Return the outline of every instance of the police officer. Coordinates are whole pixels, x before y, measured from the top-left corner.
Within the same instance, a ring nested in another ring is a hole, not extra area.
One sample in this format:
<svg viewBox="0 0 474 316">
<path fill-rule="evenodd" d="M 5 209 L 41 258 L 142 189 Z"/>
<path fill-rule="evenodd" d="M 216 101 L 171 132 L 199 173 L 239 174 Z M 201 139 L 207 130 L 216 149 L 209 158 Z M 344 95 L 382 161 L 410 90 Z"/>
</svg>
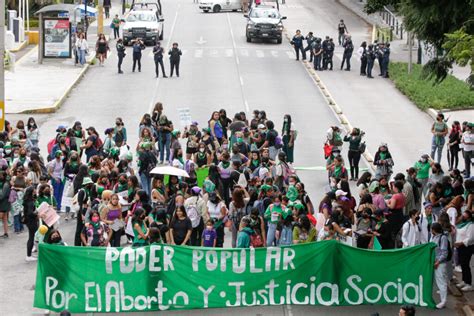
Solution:
<svg viewBox="0 0 474 316">
<path fill-rule="evenodd" d="M 313 35 L 313 32 L 309 32 L 305 39 L 307 41 L 307 45 L 305 49 L 304 48 L 305 53 L 306 51 L 310 51 L 310 60 L 308 61 L 312 62 L 313 60 L 313 55 L 314 43 L 316 39 Z"/>
<path fill-rule="evenodd" d="M 347 36 L 347 37 L 343 45 L 344 49 L 343 55 L 343 59 L 341 65 L 341 70 L 343 69 L 345 61 L 347 63 L 346 66 L 346 71 L 350 71 L 350 67 L 351 67 L 350 63 L 350 59 L 351 59 L 354 47 L 350 36 Z"/>
<path fill-rule="evenodd" d="M 327 44 L 326 48 L 323 53 L 324 54 L 325 62 L 326 62 L 324 66 L 323 64 L 323 69 L 328 69 L 328 65 L 330 64 L 330 66 L 329 70 L 333 70 L 333 56 L 335 48 L 335 45 L 332 38 L 330 38 L 328 43 Z"/>
<path fill-rule="evenodd" d="M 126 54 L 125 52 L 126 50 L 124 45 L 123 44 L 123 40 L 120 38 L 117 40 L 116 47 L 118 59 L 118 72 L 119 74 L 123 74 L 123 71 L 121 70 L 121 66 L 124 58 Z"/>
<path fill-rule="evenodd" d="M 342 45 L 344 41 L 344 37 L 345 33 L 349 33 L 348 32 L 347 28 L 343 20 L 341 19 L 339 24 L 338 25 L 338 41 L 340 46 Z"/>
<path fill-rule="evenodd" d="M 132 72 L 135 72 L 136 65 L 138 64 L 138 71 L 141 72 L 141 64 L 142 50 L 144 50 L 146 46 L 145 45 L 141 39 L 142 38 L 137 38 L 137 39 L 133 41 L 133 47 L 132 45 L 133 51 L 133 63 Z"/>
<path fill-rule="evenodd" d="M 382 75 L 384 78 L 388 78 L 389 77 L 389 73 L 388 69 L 389 65 L 390 47 L 390 43 L 386 43 L 384 48 L 382 51 L 382 58 L 383 70 Z"/>
<path fill-rule="evenodd" d="M 159 76 L 159 66 L 160 64 L 161 68 L 163 74 L 163 78 L 167 78 L 164 67 L 163 60 L 163 55 L 164 51 L 162 47 L 161 48 L 161 44 L 158 40 L 156 43 L 156 44 L 153 49 L 154 59 L 155 64 L 155 68 L 156 78 L 160 77 Z"/>
<path fill-rule="evenodd" d="M 368 47 L 367 56 L 367 78 L 372 79 L 370 78 L 374 78 L 372 75 L 372 70 L 376 56 L 374 49 L 373 50 L 374 46 L 373 45 L 369 45 Z"/>
<path fill-rule="evenodd" d="M 171 67 L 170 73 L 170 77 L 173 77 L 173 72 L 175 68 L 177 77 L 179 77 L 179 70 L 180 58 L 182 54 L 181 50 L 178 47 L 178 42 L 177 44 L 176 42 L 172 44 L 172 48 L 170 49 L 168 53 L 170 60 L 170 69 Z"/>
<path fill-rule="evenodd" d="M 378 43 L 377 47 L 376 52 L 377 59 L 379 64 L 380 72 L 379 76 L 382 76 L 383 74 L 383 57 L 384 43 Z"/>
<path fill-rule="evenodd" d="M 303 60 L 306 60 L 306 56 L 305 51 L 303 47 L 303 42 L 304 38 L 302 35 L 300 30 L 297 30 L 295 35 L 293 37 L 291 43 L 295 50 L 296 56 L 296 60 L 299 60 L 299 52 L 301 51 Z"/>
<path fill-rule="evenodd" d="M 321 43 L 321 39 L 317 38 L 315 42 L 313 51 L 314 59 L 314 69 L 317 70 L 322 70 L 321 63 L 323 52 L 322 46 Z"/>
</svg>

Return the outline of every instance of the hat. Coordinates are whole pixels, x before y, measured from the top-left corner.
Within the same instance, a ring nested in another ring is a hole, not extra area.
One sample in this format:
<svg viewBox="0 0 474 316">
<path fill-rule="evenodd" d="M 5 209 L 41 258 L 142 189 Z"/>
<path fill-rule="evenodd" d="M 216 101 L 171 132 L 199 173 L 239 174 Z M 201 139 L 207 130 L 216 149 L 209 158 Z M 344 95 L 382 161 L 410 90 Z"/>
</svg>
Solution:
<svg viewBox="0 0 474 316">
<path fill-rule="evenodd" d="M 59 125 L 56 130 L 56 132 L 60 132 L 62 130 L 67 129 L 67 126 L 65 125 Z"/>
<path fill-rule="evenodd" d="M 288 187 L 288 190 L 286 195 L 290 201 L 294 202 L 297 199 L 298 195 L 298 191 L 295 186 L 292 185 Z"/>
<path fill-rule="evenodd" d="M 190 125 L 194 126 L 198 126 L 199 125 L 197 121 L 192 121 Z"/>
<path fill-rule="evenodd" d="M 262 185 L 260 189 L 264 192 L 267 192 L 272 189 L 272 186 L 265 184 L 263 185 Z"/>
<path fill-rule="evenodd" d="M 423 205 L 425 209 L 431 207 L 433 207 L 432 203 L 428 202 L 424 202 Z"/>
<path fill-rule="evenodd" d="M 60 150 L 56 150 L 55 152 L 55 156 L 57 156 L 62 154 L 64 153 Z"/>
<path fill-rule="evenodd" d="M 114 147 L 110 149 L 110 155 L 115 156 L 119 154 L 120 153 L 120 149 L 116 147 Z"/>
<path fill-rule="evenodd" d="M 207 128 L 203 128 L 202 131 L 210 134 L 211 131 L 210 128 L 206 127 Z"/>
<path fill-rule="evenodd" d="M 263 124 L 258 124 L 257 128 L 260 129 L 265 129 L 265 125 Z"/>
<path fill-rule="evenodd" d="M 133 160 L 133 156 L 132 152 L 129 151 L 126 155 L 126 159 L 129 160 Z"/>
<path fill-rule="evenodd" d="M 373 181 L 372 183 L 371 181 L 369 188 L 369 192 L 372 193 L 377 189 L 379 188 L 379 182 L 377 181 Z"/>
<path fill-rule="evenodd" d="M 191 191 L 195 194 L 198 195 L 201 191 L 201 189 L 197 186 L 193 186 L 195 187 L 192 187 Z"/>
<path fill-rule="evenodd" d="M 89 184 L 93 184 L 93 182 L 90 177 L 86 177 L 83 179 L 82 186 L 84 186 Z"/>
<path fill-rule="evenodd" d="M 104 135 L 105 133 L 106 135 L 113 132 L 115 130 L 112 128 L 108 128 L 104 131 Z"/>
<path fill-rule="evenodd" d="M 214 191 L 216 187 L 214 183 L 213 182 L 209 180 L 205 180 L 203 184 L 204 191 L 205 189 L 206 191 L 206 192 L 210 193 Z"/>
<path fill-rule="evenodd" d="M 347 195 L 347 192 L 346 192 L 342 190 L 338 190 L 335 192 L 336 198 L 340 196 L 343 196 Z"/>
<path fill-rule="evenodd" d="M 180 131 L 176 129 L 171 132 L 171 133 L 173 136 L 177 136 L 180 132 Z"/>
</svg>

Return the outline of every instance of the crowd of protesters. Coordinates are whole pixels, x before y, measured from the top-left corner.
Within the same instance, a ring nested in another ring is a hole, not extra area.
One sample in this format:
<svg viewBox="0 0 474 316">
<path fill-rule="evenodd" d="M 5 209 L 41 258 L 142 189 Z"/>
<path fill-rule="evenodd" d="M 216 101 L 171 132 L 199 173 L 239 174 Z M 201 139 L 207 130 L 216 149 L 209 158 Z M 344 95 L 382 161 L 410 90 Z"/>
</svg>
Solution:
<svg viewBox="0 0 474 316">
<path fill-rule="evenodd" d="M 359 161 L 365 150 L 364 132 L 357 128 L 344 135 L 339 127 L 333 126 L 328 129 L 324 153 L 327 159 L 328 187 L 318 203 L 313 203 L 293 166 L 295 145 L 298 134 L 290 114 L 285 114 L 282 126 L 278 129 L 264 111 L 255 110 L 251 119 L 243 112 L 235 113 L 231 120 L 225 110 L 214 111 L 207 122 L 193 122 L 183 130 L 176 129 L 163 110 L 163 104 L 157 103 L 152 112 L 143 115 L 138 127 L 139 137 L 137 144 L 130 145 L 122 118 L 116 118 L 114 127 L 108 128 L 101 134 L 93 127 L 84 128 L 78 121 L 72 127 L 58 126 L 56 137 L 48 142 L 48 152 L 42 155 L 38 148 L 40 133 L 33 117 L 25 124 L 20 120 L 14 127 L 7 123 L 5 132 L 0 135 L 0 214 L 3 220 L 4 238 L 8 238 L 10 212 L 15 233 L 22 233 L 24 223 L 29 231 L 26 261 L 37 260 L 33 254 L 37 242 L 65 244 L 57 223 L 49 226 L 37 215 L 37 209 L 45 203 L 61 213 L 61 222 L 77 217 L 74 246 L 124 246 L 128 243 L 135 247 L 156 243 L 211 247 L 223 247 L 226 233 L 231 246 L 239 248 L 281 246 L 327 240 L 336 240 L 365 249 L 389 249 L 413 246 L 428 242 L 437 242 L 435 271 L 441 297 L 440 309 L 446 304 L 447 283 L 453 276 L 453 268 L 462 273 L 462 281 L 457 282 L 462 291 L 472 291 L 472 278 L 469 264 L 474 248 L 473 204 L 474 186 L 467 158 L 464 171 L 457 170 L 457 159 L 445 175 L 441 165 L 426 154 L 404 172 L 393 175 L 394 160 L 387 144 L 381 144 L 374 158 L 374 174 L 367 171 L 359 175 Z M 457 142 L 464 156 L 472 157 L 474 123 L 466 123 L 458 132 Z M 167 165 L 185 171 L 190 177 L 156 174 L 154 168 Z M 433 132 L 436 138 L 444 138 L 449 134 L 434 125 Z M 344 147 L 348 147 L 347 165 L 341 153 Z M 351 192 L 351 182 L 357 187 L 357 192 Z M 449 135 L 449 143 L 455 140 Z"/>
</svg>

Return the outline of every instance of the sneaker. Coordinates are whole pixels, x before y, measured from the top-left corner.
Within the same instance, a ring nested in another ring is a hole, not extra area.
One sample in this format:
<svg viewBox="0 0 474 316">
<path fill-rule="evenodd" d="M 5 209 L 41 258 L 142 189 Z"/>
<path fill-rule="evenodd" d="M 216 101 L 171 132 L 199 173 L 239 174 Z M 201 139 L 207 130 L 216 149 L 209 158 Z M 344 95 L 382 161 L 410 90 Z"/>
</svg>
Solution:
<svg viewBox="0 0 474 316">
<path fill-rule="evenodd" d="M 37 251 L 37 250 L 36 246 L 33 246 L 32 251 L 32 253 L 36 253 Z"/>
<path fill-rule="evenodd" d="M 465 286 L 466 285 L 462 280 L 461 282 L 456 284 L 456 287 L 461 288 Z"/>
<path fill-rule="evenodd" d="M 474 289 L 472 285 L 466 284 L 465 286 L 461 288 L 461 291 L 466 292 L 473 291 Z"/>
<path fill-rule="evenodd" d="M 7 234 L 5 234 L 0 237 L 4 238 L 8 238 L 10 236 Z"/>
<path fill-rule="evenodd" d="M 445 308 L 446 302 L 440 302 L 440 303 L 436 305 L 437 310 L 438 309 L 442 309 Z"/>
<path fill-rule="evenodd" d="M 462 269 L 461 266 L 459 266 L 459 265 L 455 267 L 454 272 L 462 273 Z"/>
<path fill-rule="evenodd" d="M 35 257 L 29 256 L 28 255 L 25 259 L 26 262 L 33 262 L 39 260 Z"/>
</svg>

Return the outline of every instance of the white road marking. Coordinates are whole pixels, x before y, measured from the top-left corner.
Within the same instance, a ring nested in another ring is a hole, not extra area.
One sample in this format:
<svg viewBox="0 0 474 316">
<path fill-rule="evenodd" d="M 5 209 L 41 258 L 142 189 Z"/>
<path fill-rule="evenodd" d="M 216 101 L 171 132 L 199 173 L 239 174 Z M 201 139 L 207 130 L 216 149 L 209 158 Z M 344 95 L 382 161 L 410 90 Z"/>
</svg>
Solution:
<svg viewBox="0 0 474 316">
<path fill-rule="evenodd" d="M 258 58 L 264 58 L 265 56 L 264 57 L 264 52 L 261 50 L 256 50 L 256 54 Z"/>
<path fill-rule="evenodd" d="M 178 3 L 175 15 L 169 35 L 167 43 L 165 49 L 164 47 L 165 52 L 170 46 L 172 37 L 176 24 L 179 12 L 180 6 Z M 148 113 L 151 113 L 154 107 L 156 100 L 158 88 L 161 81 L 161 79 L 157 77 L 156 82 L 156 83 L 151 101 L 150 102 L 149 109 Z"/>
<path fill-rule="evenodd" d="M 237 66 L 238 65 L 240 64 L 240 60 L 238 56 L 236 54 L 235 58 Z"/>
<path fill-rule="evenodd" d="M 182 49 L 184 50 L 180 50 L 182 51 L 182 55 L 186 55 L 188 52 L 188 50 L 186 49 Z"/>
<path fill-rule="evenodd" d="M 278 51 L 272 50 L 271 53 L 272 56 L 274 57 L 278 57 Z"/>
<path fill-rule="evenodd" d="M 245 57 L 248 57 L 249 55 L 249 53 L 247 49 L 240 49 L 240 54 Z"/>
<path fill-rule="evenodd" d="M 246 99 L 244 102 L 247 114 L 248 112 L 249 114 L 250 109 L 247 101 Z"/>
<path fill-rule="evenodd" d="M 196 49 L 194 53 L 194 57 L 197 58 L 202 58 L 203 54 L 203 50 L 201 49 Z"/>
<path fill-rule="evenodd" d="M 214 58 L 219 56 L 219 54 L 218 50 L 214 49 L 213 48 L 210 52 L 210 57 L 214 57 Z"/>
<path fill-rule="evenodd" d="M 286 53 L 290 59 L 292 59 L 296 58 L 295 53 L 292 51 L 286 51 Z"/>
<path fill-rule="evenodd" d="M 239 76 L 241 86 L 242 85 L 243 86 L 244 85 L 242 76 Z"/>
<path fill-rule="evenodd" d="M 232 57 L 233 55 L 233 49 L 226 49 L 225 52 L 225 56 L 228 57 Z"/>
</svg>

